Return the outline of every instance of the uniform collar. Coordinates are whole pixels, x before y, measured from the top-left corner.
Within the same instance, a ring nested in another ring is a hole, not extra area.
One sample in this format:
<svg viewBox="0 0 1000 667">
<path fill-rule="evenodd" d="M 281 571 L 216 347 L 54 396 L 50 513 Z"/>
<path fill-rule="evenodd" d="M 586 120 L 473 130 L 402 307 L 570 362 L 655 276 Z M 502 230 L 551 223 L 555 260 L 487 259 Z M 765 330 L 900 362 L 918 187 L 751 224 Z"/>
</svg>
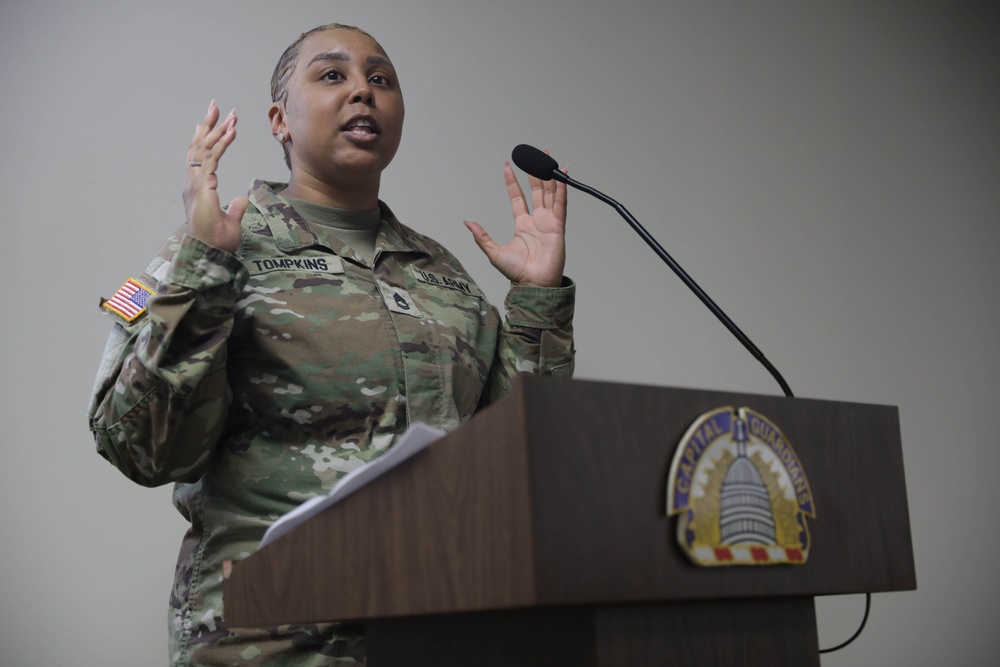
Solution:
<svg viewBox="0 0 1000 667">
<path fill-rule="evenodd" d="M 250 201 L 262 214 L 278 249 L 284 252 L 290 252 L 313 245 L 319 245 L 320 241 L 307 222 L 280 194 L 287 187 L 286 183 L 256 180 L 251 188 L 249 196 Z M 409 252 L 425 254 L 432 254 L 426 238 L 401 224 L 386 204 L 379 199 L 378 205 L 384 222 L 376 241 L 376 252 Z"/>
</svg>

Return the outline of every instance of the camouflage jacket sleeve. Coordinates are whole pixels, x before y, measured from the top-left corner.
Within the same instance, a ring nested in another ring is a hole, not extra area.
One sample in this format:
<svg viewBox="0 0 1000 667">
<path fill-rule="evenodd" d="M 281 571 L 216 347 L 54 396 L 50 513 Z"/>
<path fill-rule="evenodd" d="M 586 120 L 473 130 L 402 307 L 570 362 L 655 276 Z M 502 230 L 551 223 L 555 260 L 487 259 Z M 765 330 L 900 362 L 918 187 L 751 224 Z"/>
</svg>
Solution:
<svg viewBox="0 0 1000 667">
<path fill-rule="evenodd" d="M 147 303 L 148 313 L 131 325 L 120 323 L 113 329 L 101 366 L 89 412 L 90 427 L 96 439 L 98 452 L 134 481 L 149 486 L 198 478 L 223 427 L 231 395 L 226 378 L 226 347 L 233 325 L 233 305 L 248 277 L 242 264 L 235 256 L 186 236 L 166 242 L 158 263 L 170 262 L 155 294 Z"/>
<path fill-rule="evenodd" d="M 564 278 L 564 286 L 557 288 L 549 288 L 512 285 L 505 300 L 506 317 L 500 332 L 496 356 L 484 394 L 483 405 L 492 402 L 510 393 L 514 374 L 523 373 L 571 377 L 574 370 L 573 318 L 575 303 L 575 284 Z"/>
</svg>

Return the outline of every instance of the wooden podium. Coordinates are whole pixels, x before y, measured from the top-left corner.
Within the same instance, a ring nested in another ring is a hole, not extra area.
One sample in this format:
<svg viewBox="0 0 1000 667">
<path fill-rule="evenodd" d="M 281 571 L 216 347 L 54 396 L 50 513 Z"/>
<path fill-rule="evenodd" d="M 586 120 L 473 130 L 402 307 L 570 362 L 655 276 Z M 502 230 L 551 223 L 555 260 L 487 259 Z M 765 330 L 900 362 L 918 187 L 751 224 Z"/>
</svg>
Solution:
<svg viewBox="0 0 1000 667">
<path fill-rule="evenodd" d="M 820 665 L 813 596 L 916 589 L 897 408 L 884 406 L 521 376 L 514 392 L 423 452 L 235 566 L 224 584 L 224 618 L 231 627 L 342 620 L 365 621 L 370 666 L 467 666 Z M 722 406 L 751 407 L 779 425 L 795 449 L 811 485 L 817 517 L 809 522 L 812 546 L 805 565 L 699 568 L 690 563 L 677 544 L 675 520 L 666 515 L 666 481 L 676 445 L 698 415 Z"/>
</svg>

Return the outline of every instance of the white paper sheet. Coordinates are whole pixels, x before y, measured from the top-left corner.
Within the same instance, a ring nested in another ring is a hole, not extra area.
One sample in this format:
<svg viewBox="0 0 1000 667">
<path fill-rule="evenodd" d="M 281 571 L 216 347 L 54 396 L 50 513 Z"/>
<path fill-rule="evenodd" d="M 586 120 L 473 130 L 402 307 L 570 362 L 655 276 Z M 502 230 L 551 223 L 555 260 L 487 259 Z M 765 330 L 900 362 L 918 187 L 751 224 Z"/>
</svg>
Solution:
<svg viewBox="0 0 1000 667">
<path fill-rule="evenodd" d="M 413 423 L 387 452 L 369 464 L 361 466 L 344 476 L 333 488 L 328 495 L 312 498 L 281 517 L 267 530 L 260 544 L 263 547 L 314 516 L 426 448 L 431 443 L 441 438 L 445 432 L 422 423 Z"/>
</svg>

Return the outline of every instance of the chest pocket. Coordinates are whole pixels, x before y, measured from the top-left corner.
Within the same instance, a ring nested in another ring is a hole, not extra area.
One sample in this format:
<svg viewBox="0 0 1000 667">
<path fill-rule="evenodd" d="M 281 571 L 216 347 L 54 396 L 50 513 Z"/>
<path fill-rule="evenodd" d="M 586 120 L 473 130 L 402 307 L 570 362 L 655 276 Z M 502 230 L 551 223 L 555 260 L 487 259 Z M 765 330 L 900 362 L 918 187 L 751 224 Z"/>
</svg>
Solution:
<svg viewBox="0 0 1000 667">
<path fill-rule="evenodd" d="M 477 286 L 467 278 L 430 271 L 411 265 L 409 269 L 414 282 L 410 283 L 409 298 L 421 309 L 422 321 L 412 323 L 415 337 L 429 341 L 429 351 L 436 354 L 442 388 L 453 403 L 457 421 L 464 421 L 475 411 L 488 377 L 496 344 L 498 317 Z"/>
</svg>

